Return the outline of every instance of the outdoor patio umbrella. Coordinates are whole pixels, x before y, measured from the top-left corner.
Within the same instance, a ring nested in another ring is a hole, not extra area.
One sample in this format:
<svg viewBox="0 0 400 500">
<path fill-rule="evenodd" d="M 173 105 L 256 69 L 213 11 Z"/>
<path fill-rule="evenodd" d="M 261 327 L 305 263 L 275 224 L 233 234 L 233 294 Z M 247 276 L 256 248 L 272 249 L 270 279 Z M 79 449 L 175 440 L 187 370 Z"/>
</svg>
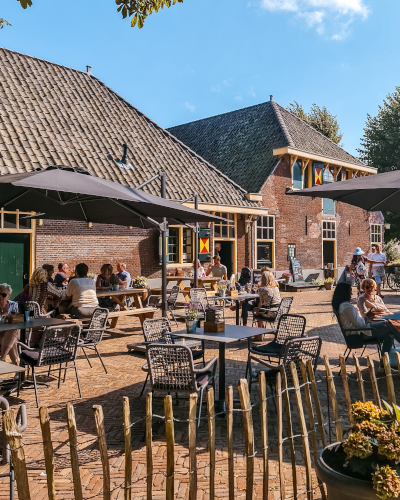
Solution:
<svg viewBox="0 0 400 500">
<path fill-rule="evenodd" d="M 300 190 L 289 190 L 285 193 L 291 195 L 324 198 L 328 198 L 362 208 L 368 211 L 400 211 L 400 171 L 392 171 L 384 173 L 343 181 L 335 182 Z"/>
<path fill-rule="evenodd" d="M 46 169 L 25 173 L 11 174 L 0 176 L 0 206 L 6 210 L 36 212 L 35 218 L 78 221 L 138 227 L 144 229 L 159 228 L 162 238 L 162 305 L 163 315 L 166 315 L 166 239 L 167 223 L 180 224 L 203 222 L 212 222 L 226 220 L 198 210 L 194 210 L 176 202 L 91 175 L 82 169 L 79 173 L 73 167 L 53 166 Z M 165 175 L 161 177 L 162 193 L 165 197 Z"/>
</svg>

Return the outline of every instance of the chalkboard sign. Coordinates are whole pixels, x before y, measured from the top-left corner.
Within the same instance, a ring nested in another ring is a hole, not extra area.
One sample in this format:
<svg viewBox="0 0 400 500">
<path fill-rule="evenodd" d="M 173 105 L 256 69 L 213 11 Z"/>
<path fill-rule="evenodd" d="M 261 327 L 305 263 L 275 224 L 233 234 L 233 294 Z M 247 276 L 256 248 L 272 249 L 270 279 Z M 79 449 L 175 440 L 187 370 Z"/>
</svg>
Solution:
<svg viewBox="0 0 400 500">
<path fill-rule="evenodd" d="M 253 269 L 252 272 L 253 277 L 252 282 L 254 285 L 258 284 L 261 280 L 261 269 Z"/>
<path fill-rule="evenodd" d="M 302 270 L 300 261 L 296 259 L 291 259 L 291 268 L 294 282 L 299 281 L 304 281 L 304 278 L 302 274 Z"/>
</svg>

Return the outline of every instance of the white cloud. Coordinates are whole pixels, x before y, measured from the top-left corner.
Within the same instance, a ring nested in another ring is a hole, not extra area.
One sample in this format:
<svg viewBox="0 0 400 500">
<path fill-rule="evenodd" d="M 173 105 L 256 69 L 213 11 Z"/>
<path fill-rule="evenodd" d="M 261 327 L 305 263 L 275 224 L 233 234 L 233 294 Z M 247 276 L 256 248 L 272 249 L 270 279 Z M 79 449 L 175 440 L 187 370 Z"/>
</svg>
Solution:
<svg viewBox="0 0 400 500">
<path fill-rule="evenodd" d="M 244 98 L 240 95 L 236 95 L 238 96 L 235 96 L 234 100 L 237 101 L 242 101 L 243 99 Z"/>
<path fill-rule="evenodd" d="M 252 97 L 256 97 L 255 91 L 254 90 L 254 86 L 250 86 L 248 92 L 248 94 Z"/>
<path fill-rule="evenodd" d="M 216 84 L 216 85 L 211 87 L 211 91 L 219 93 L 220 92 L 225 88 L 231 86 L 233 81 L 232 78 L 231 78 L 223 80 L 221 83 Z"/>
<path fill-rule="evenodd" d="M 308 28 L 315 28 L 318 34 L 327 34 L 331 39 L 339 41 L 344 39 L 348 34 L 350 24 L 357 18 L 365 19 L 369 15 L 369 10 L 365 3 L 365 0 L 261 0 L 261 7 L 272 12 L 282 11 L 292 13 L 295 17 L 304 20 Z M 329 31 L 333 35 L 328 35 Z"/>
<path fill-rule="evenodd" d="M 195 107 L 195 106 L 190 104 L 187 102 L 185 102 L 185 106 L 190 112 L 194 112 L 196 108 Z"/>
</svg>

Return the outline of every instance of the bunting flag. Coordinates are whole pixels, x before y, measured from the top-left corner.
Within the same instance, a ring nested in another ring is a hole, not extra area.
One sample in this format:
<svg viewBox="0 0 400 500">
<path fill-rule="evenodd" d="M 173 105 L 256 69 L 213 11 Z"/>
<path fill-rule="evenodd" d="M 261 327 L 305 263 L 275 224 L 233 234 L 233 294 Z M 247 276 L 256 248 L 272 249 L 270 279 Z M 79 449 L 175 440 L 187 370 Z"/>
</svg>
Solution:
<svg viewBox="0 0 400 500">
<path fill-rule="evenodd" d="M 323 173 L 323 168 L 321 168 L 315 167 L 315 185 L 322 185 L 323 183 L 322 177 Z"/>
<path fill-rule="evenodd" d="M 341 181 L 343 181 L 347 180 L 347 172 L 341 172 Z"/>
<path fill-rule="evenodd" d="M 200 253 L 209 253 L 209 243 L 210 239 L 207 237 L 201 237 L 200 240 Z"/>
</svg>

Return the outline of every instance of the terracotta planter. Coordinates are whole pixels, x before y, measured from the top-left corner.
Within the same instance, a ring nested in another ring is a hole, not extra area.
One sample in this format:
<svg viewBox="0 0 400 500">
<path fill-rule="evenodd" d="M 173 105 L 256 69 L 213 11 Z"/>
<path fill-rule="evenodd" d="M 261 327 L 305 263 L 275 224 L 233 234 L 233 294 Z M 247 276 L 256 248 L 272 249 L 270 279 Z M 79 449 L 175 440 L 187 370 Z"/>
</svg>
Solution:
<svg viewBox="0 0 400 500">
<path fill-rule="evenodd" d="M 326 289 L 327 290 L 331 290 L 333 285 L 333 283 L 325 283 L 324 285 Z"/>
<path fill-rule="evenodd" d="M 373 487 L 371 481 L 356 479 L 338 472 L 331 468 L 325 461 L 329 453 L 335 453 L 331 449 L 336 447 L 339 443 L 335 443 L 328 446 L 323 450 L 319 454 L 315 465 L 318 478 L 326 484 L 327 488 L 327 492 L 329 500 L 379 500 Z"/>
</svg>

